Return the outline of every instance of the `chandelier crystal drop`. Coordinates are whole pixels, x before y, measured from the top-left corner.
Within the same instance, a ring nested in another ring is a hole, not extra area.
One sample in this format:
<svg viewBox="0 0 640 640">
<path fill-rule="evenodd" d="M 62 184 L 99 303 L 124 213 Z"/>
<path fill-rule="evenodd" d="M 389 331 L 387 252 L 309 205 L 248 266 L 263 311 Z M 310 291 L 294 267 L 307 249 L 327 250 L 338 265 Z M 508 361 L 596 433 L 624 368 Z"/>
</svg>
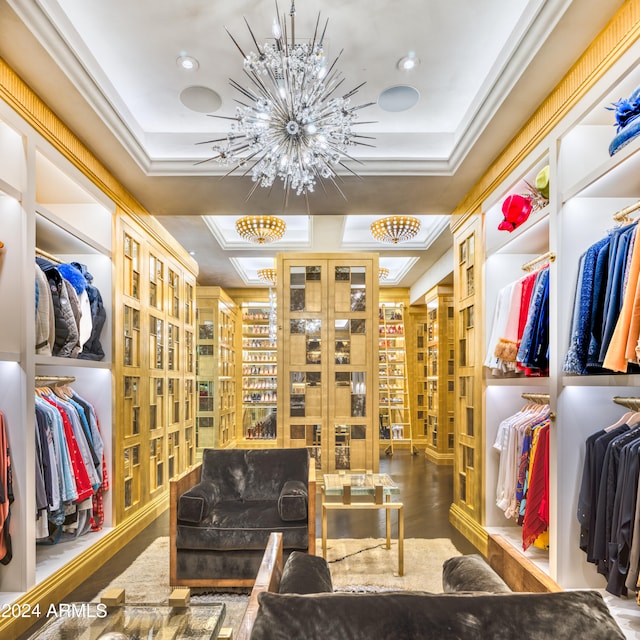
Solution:
<svg viewBox="0 0 640 640">
<path fill-rule="evenodd" d="M 247 22 L 257 52 L 245 53 L 233 36 L 227 32 L 243 57 L 245 74 L 250 81 L 248 88 L 231 79 L 230 84 L 241 94 L 235 117 L 216 116 L 234 121 L 226 137 L 199 143 L 211 144 L 215 155 L 207 160 L 216 160 L 229 169 L 228 175 L 239 169 L 246 175 L 250 174 L 254 183 L 249 198 L 258 186 L 270 188 L 278 177 L 282 181 L 286 196 L 291 192 L 305 196 L 314 191 L 316 184 L 329 180 L 344 195 L 336 181 L 339 166 L 357 175 L 344 161 L 360 162 L 351 156 L 351 149 L 357 145 L 374 146 L 362 141 L 373 137 L 355 134 L 353 126 L 365 122 L 356 122 L 358 110 L 376 103 L 352 106 L 351 98 L 364 83 L 345 93 L 337 92 L 344 79 L 336 67 L 339 55 L 330 65 L 325 57 L 324 40 L 328 20 L 319 34 L 319 13 L 312 40 L 295 40 L 295 0 L 290 7 L 290 39 L 287 35 L 285 18 L 275 17 L 272 30 L 275 39 L 260 46 Z"/>
<path fill-rule="evenodd" d="M 263 281 L 268 283 L 271 285 L 275 285 L 277 281 L 277 273 L 275 268 L 262 268 L 257 271 L 258 278 Z"/>
<path fill-rule="evenodd" d="M 235 224 L 238 234 L 245 240 L 258 244 L 267 244 L 281 239 L 286 231 L 286 223 L 282 219 L 275 216 L 267 215 L 250 215 L 238 219 Z"/>
<path fill-rule="evenodd" d="M 411 216 L 397 215 L 393 215 L 374 221 L 370 226 L 370 230 L 373 237 L 377 241 L 394 244 L 412 239 L 416 236 L 421 227 L 420 221 L 416 218 Z"/>
</svg>

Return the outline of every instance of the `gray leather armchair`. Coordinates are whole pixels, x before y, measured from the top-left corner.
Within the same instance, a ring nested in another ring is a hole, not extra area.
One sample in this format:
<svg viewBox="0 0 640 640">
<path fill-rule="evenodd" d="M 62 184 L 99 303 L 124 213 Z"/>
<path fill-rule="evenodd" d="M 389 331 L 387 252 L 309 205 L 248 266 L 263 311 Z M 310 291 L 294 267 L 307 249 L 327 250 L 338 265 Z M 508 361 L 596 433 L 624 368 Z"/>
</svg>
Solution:
<svg viewBox="0 0 640 640">
<path fill-rule="evenodd" d="M 271 532 L 282 532 L 285 556 L 295 549 L 315 554 L 315 468 L 305 448 L 298 449 L 224 450 L 204 449 L 202 463 L 170 482 L 170 581 L 172 586 L 208 587 L 213 586 L 252 586 Z"/>
</svg>

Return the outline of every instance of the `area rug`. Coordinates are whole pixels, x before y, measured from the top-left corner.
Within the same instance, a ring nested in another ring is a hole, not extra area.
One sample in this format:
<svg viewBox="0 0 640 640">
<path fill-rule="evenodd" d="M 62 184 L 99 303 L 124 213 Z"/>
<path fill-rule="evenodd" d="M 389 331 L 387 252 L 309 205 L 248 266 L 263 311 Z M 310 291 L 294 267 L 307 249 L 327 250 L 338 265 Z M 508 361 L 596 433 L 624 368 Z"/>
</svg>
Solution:
<svg viewBox="0 0 640 640">
<path fill-rule="evenodd" d="M 417 590 L 435 592 L 442 592 L 441 576 L 443 560 L 460 553 L 449 539 L 419 539 L 413 538 L 405 540 L 404 556 L 405 576 L 397 576 L 398 562 L 397 540 L 392 541 L 391 550 L 385 550 L 385 539 L 362 538 L 328 540 L 327 553 L 335 591 L 358 591 Z M 147 547 L 129 567 L 104 589 L 117 588 L 125 589 L 126 601 L 130 603 L 167 603 L 170 594 L 169 577 L 169 537 L 159 537 Z M 191 598 L 194 603 L 224 602 L 226 606 L 225 627 L 238 628 L 248 600 L 248 593 L 220 592 L 213 593 L 202 589 L 193 589 Z M 321 541 L 317 540 L 317 553 L 321 554 Z"/>
<path fill-rule="evenodd" d="M 442 564 L 449 557 L 461 554 L 449 539 L 425 539 L 411 538 L 404 541 L 404 576 L 398 576 L 398 555 L 397 540 L 392 540 L 391 549 L 387 550 L 384 539 L 364 538 L 366 539 L 341 539 L 329 540 L 327 546 L 327 557 L 330 567 L 334 589 L 342 591 L 347 590 L 359 591 L 364 590 L 400 590 L 442 592 Z M 317 541 L 317 553 L 321 554 L 321 540 Z"/>
</svg>

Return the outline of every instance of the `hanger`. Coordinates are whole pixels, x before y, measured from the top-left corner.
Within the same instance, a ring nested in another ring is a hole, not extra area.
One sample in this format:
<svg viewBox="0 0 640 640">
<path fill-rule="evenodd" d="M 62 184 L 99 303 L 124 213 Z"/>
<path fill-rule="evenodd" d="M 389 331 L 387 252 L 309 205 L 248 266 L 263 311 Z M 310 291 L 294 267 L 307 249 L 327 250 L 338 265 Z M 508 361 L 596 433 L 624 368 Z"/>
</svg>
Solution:
<svg viewBox="0 0 640 640">
<path fill-rule="evenodd" d="M 613 424 L 605 428 L 604 431 L 607 432 L 611 431 L 625 424 L 629 425 L 629 421 L 635 414 L 632 410 L 624 414 L 620 419 Z"/>
<path fill-rule="evenodd" d="M 56 385 L 53 389 L 54 394 L 62 399 L 67 400 L 71 399 L 73 395 L 72 389 L 67 385 Z"/>
<path fill-rule="evenodd" d="M 627 421 L 627 425 L 631 428 L 636 426 L 640 424 L 640 412 L 633 412 Z"/>
</svg>

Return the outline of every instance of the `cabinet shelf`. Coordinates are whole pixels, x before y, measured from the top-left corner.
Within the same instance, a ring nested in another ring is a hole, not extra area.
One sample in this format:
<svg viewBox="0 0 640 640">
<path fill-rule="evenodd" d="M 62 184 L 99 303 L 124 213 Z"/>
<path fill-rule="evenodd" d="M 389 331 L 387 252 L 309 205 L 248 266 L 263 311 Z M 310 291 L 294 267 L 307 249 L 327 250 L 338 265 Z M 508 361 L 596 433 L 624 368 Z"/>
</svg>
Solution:
<svg viewBox="0 0 640 640">
<path fill-rule="evenodd" d="M 36 214 L 36 234 L 39 247 L 51 253 L 66 255 L 97 253 L 111 258 L 111 240 L 110 236 L 102 242 L 95 237 L 74 227 L 72 223 L 41 205 L 37 205 Z M 41 238 L 46 238 L 46 246 L 42 246 Z M 100 207 L 103 217 L 105 214 L 104 209 Z M 87 208 L 89 205 L 80 205 Z M 111 217 L 109 213 L 109 222 Z"/>
<path fill-rule="evenodd" d="M 107 361 L 95 361 L 72 358 L 59 357 L 51 356 L 35 355 L 34 359 L 36 366 L 49 366 L 73 368 L 94 369 L 111 369 L 111 362 Z"/>
<path fill-rule="evenodd" d="M 19 202 L 22 200 L 22 192 L 11 184 L 0 178 L 0 194 L 4 194 L 10 197 Z"/>
</svg>

